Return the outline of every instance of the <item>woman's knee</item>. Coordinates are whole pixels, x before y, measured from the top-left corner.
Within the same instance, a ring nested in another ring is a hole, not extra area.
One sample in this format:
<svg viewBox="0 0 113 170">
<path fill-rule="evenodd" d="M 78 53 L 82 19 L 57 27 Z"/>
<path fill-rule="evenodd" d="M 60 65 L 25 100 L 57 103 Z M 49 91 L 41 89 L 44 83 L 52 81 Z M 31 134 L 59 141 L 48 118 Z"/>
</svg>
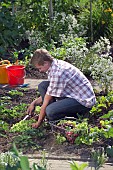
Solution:
<svg viewBox="0 0 113 170">
<path fill-rule="evenodd" d="M 51 104 L 47 106 L 46 109 L 46 114 L 47 118 L 51 121 L 53 121 L 57 119 L 57 114 L 54 109 L 52 109 L 50 105 L 51 105 Z"/>
<path fill-rule="evenodd" d="M 51 115 L 53 115 L 53 111 L 50 106 L 47 106 L 46 109 L 46 115 L 49 120 L 51 120 L 53 116 Z"/>
</svg>

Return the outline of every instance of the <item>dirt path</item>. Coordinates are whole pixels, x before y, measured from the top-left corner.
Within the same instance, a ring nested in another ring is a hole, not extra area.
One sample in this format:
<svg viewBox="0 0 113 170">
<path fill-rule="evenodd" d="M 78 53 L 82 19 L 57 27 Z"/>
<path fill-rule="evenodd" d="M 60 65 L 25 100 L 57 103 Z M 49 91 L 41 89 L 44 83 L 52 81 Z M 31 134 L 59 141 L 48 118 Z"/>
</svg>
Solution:
<svg viewBox="0 0 113 170">
<path fill-rule="evenodd" d="M 26 78 L 24 82 L 25 84 L 29 84 L 28 87 L 29 88 L 33 89 L 38 87 L 38 84 L 44 80 L 48 80 L 46 79 L 30 79 Z"/>
<path fill-rule="evenodd" d="M 55 159 L 47 159 L 47 170 L 71 170 L 70 163 L 71 162 L 74 160 L 74 161 L 80 165 L 84 163 L 86 163 L 89 165 L 84 169 L 87 170 L 91 170 L 91 167 L 93 167 L 92 170 L 94 169 L 94 165 L 93 163 L 88 161 L 89 160 L 84 161 L 80 160 L 78 161 L 75 157 L 74 159 L 68 158 L 66 159 L 59 158 Z M 101 166 L 100 170 L 113 170 L 113 164 L 111 163 L 106 163 L 102 168 Z M 42 159 L 38 159 L 38 158 L 36 159 L 29 159 L 31 166 L 33 163 L 37 163 L 40 164 L 41 160 Z"/>
</svg>

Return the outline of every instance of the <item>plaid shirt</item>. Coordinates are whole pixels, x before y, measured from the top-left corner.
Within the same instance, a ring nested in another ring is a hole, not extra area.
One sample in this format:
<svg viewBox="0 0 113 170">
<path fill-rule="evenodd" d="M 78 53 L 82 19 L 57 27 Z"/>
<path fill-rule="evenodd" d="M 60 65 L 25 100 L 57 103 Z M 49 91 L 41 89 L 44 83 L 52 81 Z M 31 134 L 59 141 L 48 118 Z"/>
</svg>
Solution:
<svg viewBox="0 0 113 170">
<path fill-rule="evenodd" d="M 75 99 L 80 103 L 86 107 L 91 108 L 96 102 L 95 94 L 94 94 L 92 86 L 89 81 L 83 74 L 81 71 L 72 65 L 64 61 L 60 60 L 54 59 L 50 67 L 47 72 L 48 76 L 48 79 L 50 82 L 49 86 L 47 90 L 47 94 L 56 97 L 66 97 Z"/>
</svg>

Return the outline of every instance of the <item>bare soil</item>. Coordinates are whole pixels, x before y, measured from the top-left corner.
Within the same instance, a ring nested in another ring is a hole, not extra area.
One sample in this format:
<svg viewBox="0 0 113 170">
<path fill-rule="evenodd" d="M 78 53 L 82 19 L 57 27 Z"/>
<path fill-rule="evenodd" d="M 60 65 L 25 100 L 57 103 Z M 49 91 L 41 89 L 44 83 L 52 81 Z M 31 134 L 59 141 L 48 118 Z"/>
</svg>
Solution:
<svg viewBox="0 0 113 170">
<path fill-rule="evenodd" d="M 26 68 L 26 78 L 37 79 L 46 79 L 47 78 L 47 74 L 45 73 L 41 73 L 35 68 L 30 65 L 30 66 Z"/>
</svg>

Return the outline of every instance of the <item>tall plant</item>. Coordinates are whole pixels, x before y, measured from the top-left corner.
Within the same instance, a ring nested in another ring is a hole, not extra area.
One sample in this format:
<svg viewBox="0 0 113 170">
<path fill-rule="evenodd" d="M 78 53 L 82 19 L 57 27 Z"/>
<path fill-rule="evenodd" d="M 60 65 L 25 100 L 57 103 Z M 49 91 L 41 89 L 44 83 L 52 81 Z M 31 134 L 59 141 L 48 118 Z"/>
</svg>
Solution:
<svg viewBox="0 0 113 170">
<path fill-rule="evenodd" d="M 91 26 L 91 22 L 90 18 L 92 17 L 92 25 L 94 42 L 100 38 L 100 36 L 104 37 L 105 36 L 112 41 L 113 41 L 113 5 L 112 7 L 113 1 L 111 0 L 107 1 L 101 0 L 92 0 L 92 13 L 89 11 L 91 10 L 90 5 L 89 3 L 86 4 L 84 9 L 80 12 L 78 17 L 79 19 L 79 23 L 83 25 L 87 30 L 87 32 L 85 36 L 88 37 L 88 38 L 90 42 L 91 31 L 90 33 Z M 90 15 L 91 13 L 92 15 L 92 16 Z"/>
<path fill-rule="evenodd" d="M 102 57 L 98 58 L 100 57 L 97 57 L 93 64 L 94 65 L 91 65 L 89 69 L 90 69 L 92 78 L 97 81 L 100 88 L 101 89 L 106 93 L 110 92 L 108 91 L 112 89 L 111 84 L 111 83 L 113 80 L 113 64 L 111 60 L 110 59 L 106 59 Z"/>
<path fill-rule="evenodd" d="M 14 15 L 12 15 L 12 5 L 10 1 L 4 2 L 5 1 L 1 1 L 0 4 L 1 8 L 0 9 L 0 32 L 1 30 L 0 37 L 0 55 L 2 56 L 6 55 L 6 59 L 7 57 L 7 55 L 10 54 L 10 50 L 11 52 L 13 48 L 16 48 L 16 45 L 17 47 L 22 37 L 21 34 L 22 36 L 22 29 L 21 24 L 19 24 L 16 20 L 16 16 Z"/>
<path fill-rule="evenodd" d="M 111 84 L 111 83 L 113 79 L 113 64 L 112 59 L 109 55 L 110 43 L 110 41 L 106 38 L 101 37 L 90 49 L 91 53 L 96 56 L 95 57 L 94 62 L 92 64 L 89 68 L 90 72 L 91 70 L 91 75 L 94 80 L 96 80 L 100 88 L 106 93 L 108 93 L 108 91 L 112 89 Z"/>
</svg>

